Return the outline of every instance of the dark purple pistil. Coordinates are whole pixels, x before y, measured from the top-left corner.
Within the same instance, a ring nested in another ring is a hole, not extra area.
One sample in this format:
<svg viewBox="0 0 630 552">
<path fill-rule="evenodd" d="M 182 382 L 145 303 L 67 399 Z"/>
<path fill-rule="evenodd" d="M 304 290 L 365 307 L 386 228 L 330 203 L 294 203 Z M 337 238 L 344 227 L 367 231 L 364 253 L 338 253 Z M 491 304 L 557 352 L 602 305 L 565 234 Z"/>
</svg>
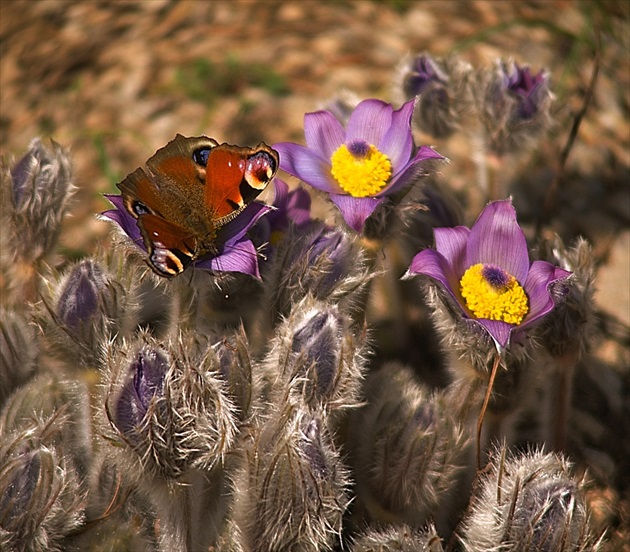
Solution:
<svg viewBox="0 0 630 552">
<path fill-rule="evenodd" d="M 506 287 L 509 282 L 509 274 L 501 268 L 495 265 L 484 265 L 482 271 L 482 275 L 487 282 L 495 289 L 500 289 Z"/>
<path fill-rule="evenodd" d="M 360 158 L 366 157 L 370 150 L 370 144 L 363 140 L 355 140 L 347 144 L 348 151 L 355 157 Z"/>
</svg>

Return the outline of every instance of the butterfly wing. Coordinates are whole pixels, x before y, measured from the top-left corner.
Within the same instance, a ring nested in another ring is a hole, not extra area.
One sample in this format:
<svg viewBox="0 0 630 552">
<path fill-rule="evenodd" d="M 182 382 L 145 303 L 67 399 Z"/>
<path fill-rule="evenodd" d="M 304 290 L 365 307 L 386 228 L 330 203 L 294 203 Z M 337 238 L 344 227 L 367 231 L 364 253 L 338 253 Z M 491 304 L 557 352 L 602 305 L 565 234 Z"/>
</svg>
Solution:
<svg viewBox="0 0 630 552">
<path fill-rule="evenodd" d="M 194 260 L 196 241 L 188 230 L 165 218 L 161 213 L 164 209 L 163 200 L 156 186 L 143 169 L 137 169 L 117 185 L 121 189 L 124 206 L 128 213 L 135 218 L 148 254 L 147 261 L 150 267 L 159 275 L 167 277 L 172 277 L 182 272 Z"/>
<path fill-rule="evenodd" d="M 279 166 L 279 157 L 276 151 L 264 144 L 260 144 L 255 148 L 241 147 L 223 143 L 209 151 L 207 158 L 206 167 L 205 204 L 212 212 L 216 219 L 217 228 L 222 226 L 234 218 L 252 201 L 262 192 L 273 178 Z"/>
</svg>

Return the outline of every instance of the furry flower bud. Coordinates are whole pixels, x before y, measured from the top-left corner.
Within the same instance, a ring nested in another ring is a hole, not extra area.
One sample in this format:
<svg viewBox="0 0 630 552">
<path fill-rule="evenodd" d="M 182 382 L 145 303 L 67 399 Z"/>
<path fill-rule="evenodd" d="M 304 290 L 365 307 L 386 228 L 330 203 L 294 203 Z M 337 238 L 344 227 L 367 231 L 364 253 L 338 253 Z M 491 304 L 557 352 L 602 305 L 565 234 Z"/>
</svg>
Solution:
<svg viewBox="0 0 630 552">
<path fill-rule="evenodd" d="M 53 418 L 32 422 L 27 428 L 4 435 L 4 427 L 0 427 L 0 474 L 0 540 L 3 550 L 27 550 L 35 552 L 51 551 L 55 552 L 63 550 L 63 538 L 82 525 L 84 518 L 85 489 L 74 467 L 54 444 L 63 421 L 63 416 L 53 416 Z"/>
<path fill-rule="evenodd" d="M 273 266 L 267 282 L 267 292 L 265 296 L 269 298 L 268 312 L 271 318 L 270 323 L 274 325 L 284 316 L 288 315 L 293 304 L 301 300 L 305 295 L 310 294 L 318 299 L 341 301 L 342 305 L 347 305 L 357 293 L 364 288 L 370 277 L 366 262 L 365 255 L 354 237 L 342 230 L 332 228 L 320 223 L 314 223 L 307 231 L 291 230 L 281 243 L 273 259 Z"/>
<path fill-rule="evenodd" d="M 178 478 L 192 468 L 208 470 L 222 459 L 232 445 L 236 432 L 233 403 L 224 395 L 223 384 L 217 377 L 218 362 L 213 351 L 204 355 L 195 355 L 193 345 L 183 338 L 163 345 L 146 336 L 122 351 L 110 351 L 110 386 L 106 399 L 107 414 L 114 434 L 111 439 L 123 442 L 135 452 L 141 478 L 146 472 L 165 479 Z"/>
<path fill-rule="evenodd" d="M 389 363 L 369 377 L 365 385 L 366 405 L 354 413 L 349 426 L 353 428 L 352 444 L 357 482 L 357 497 L 374 519 L 380 521 L 396 520 L 420 528 L 431 516 L 437 524 L 445 519 L 437 519 L 436 512 L 440 511 L 442 516 L 448 510 L 453 498 L 448 492 L 456 487 L 464 462 L 468 443 L 461 426 L 453 417 L 442 396 L 431 392 L 415 382 L 409 369 Z"/>
<path fill-rule="evenodd" d="M 348 479 L 327 428 L 328 424 L 322 411 L 311 412 L 293 404 L 287 404 L 282 411 L 256 430 L 251 450 L 247 453 L 247 464 L 242 474 L 235 478 L 239 498 L 234 515 L 243 537 L 244 549 L 277 552 L 292 550 L 315 552 L 333 550 L 342 526 L 342 517 L 348 504 L 346 490 Z"/>
<path fill-rule="evenodd" d="M 393 550 L 404 552 L 443 552 L 441 540 L 432 524 L 424 530 L 417 530 L 405 525 L 398 525 L 382 529 L 371 529 L 360 535 L 353 543 L 351 548 L 351 552 L 385 552 Z"/>
<path fill-rule="evenodd" d="M 253 372 L 248 340 L 242 328 L 241 331 L 214 345 L 213 349 L 217 356 L 219 364 L 219 374 L 227 386 L 226 392 L 237 408 L 237 415 L 240 421 L 244 421 L 252 415 L 253 404 L 259 384 Z"/>
<path fill-rule="evenodd" d="M 398 87 L 402 102 L 417 97 L 417 104 L 414 112 L 413 121 L 420 130 L 438 138 L 447 138 L 459 127 L 464 113 L 468 111 L 471 104 L 470 86 L 472 67 L 467 63 L 455 57 L 444 59 L 434 58 L 427 53 L 421 53 L 409 60 L 405 60 L 399 70 L 399 82 Z"/>
<path fill-rule="evenodd" d="M 272 393 L 276 394 L 276 400 L 281 400 L 287 393 L 300 398 L 313 407 L 323 405 L 337 412 L 341 409 L 356 405 L 362 376 L 363 360 L 361 356 L 363 344 L 353 336 L 350 319 L 336 307 L 307 297 L 296 305 L 290 316 L 278 329 L 270 352 L 264 362 L 267 375 L 273 386 Z"/>
<path fill-rule="evenodd" d="M 31 329 L 20 314 L 0 308 L 0 408 L 4 405 L 5 401 L 14 390 L 29 379 L 35 370 L 38 347 Z"/>
<path fill-rule="evenodd" d="M 11 195 L 15 242 L 13 245 L 20 256 L 33 260 L 40 258 L 51 250 L 58 236 L 60 223 L 64 215 L 68 200 L 73 189 L 71 182 L 71 165 L 67 152 L 58 144 L 52 141 L 52 150 L 45 148 L 40 138 L 33 139 L 25 156 L 10 169 L 11 183 Z"/>
<path fill-rule="evenodd" d="M 553 100 L 553 95 L 550 90 L 549 74 L 543 70 L 534 75 L 528 66 L 522 67 L 512 61 L 497 60 L 493 69 L 480 74 L 477 83 L 480 90 L 476 94 L 481 103 L 479 109 L 481 120 L 486 129 L 488 147 L 496 153 L 501 154 L 519 150 L 535 143 L 541 135 L 549 129 L 551 124 L 550 108 Z"/>
<path fill-rule="evenodd" d="M 575 551 L 595 551 L 600 547 L 589 526 L 589 516 L 584 495 L 583 482 L 574 478 L 570 472 L 570 465 L 562 456 L 538 451 L 507 458 L 505 448 L 495 452 L 490 471 L 485 475 L 473 503 L 473 509 L 465 519 L 461 540 L 466 551 L 492 550 L 546 552 Z"/>
<path fill-rule="evenodd" d="M 56 280 L 51 280 L 44 295 L 46 309 L 42 309 L 38 314 L 38 321 L 48 345 L 56 355 L 65 359 L 69 365 L 79 365 L 83 367 L 94 367 L 103 345 L 113 336 L 122 337 L 130 330 L 135 314 L 135 304 L 134 298 L 135 284 L 126 287 L 114 277 L 106 263 L 91 259 L 85 259 L 73 266 L 63 275 Z"/>
<path fill-rule="evenodd" d="M 568 354 L 580 356 L 587 350 L 593 333 L 595 321 L 595 308 L 593 296 L 595 289 L 595 261 L 592 248 L 586 240 L 581 238 L 571 247 L 566 247 L 560 238 L 556 237 L 551 243 L 544 244 L 541 257 L 552 262 L 573 273 L 572 277 L 559 283 L 552 291 L 558 298 L 558 305 L 540 327 L 539 334 L 543 345 L 553 357 L 562 357 Z"/>
</svg>

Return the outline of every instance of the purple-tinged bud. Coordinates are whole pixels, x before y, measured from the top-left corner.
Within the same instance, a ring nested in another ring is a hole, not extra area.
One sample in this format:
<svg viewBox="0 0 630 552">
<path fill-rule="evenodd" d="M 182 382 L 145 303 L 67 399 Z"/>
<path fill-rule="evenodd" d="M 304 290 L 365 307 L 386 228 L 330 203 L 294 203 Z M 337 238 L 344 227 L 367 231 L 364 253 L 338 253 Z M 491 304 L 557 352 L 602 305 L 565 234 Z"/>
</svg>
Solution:
<svg viewBox="0 0 630 552">
<path fill-rule="evenodd" d="M 263 363 L 268 380 L 272 383 L 271 393 L 279 400 L 287 393 L 298 397 L 314 408 L 321 405 L 338 413 L 357 404 L 363 364 L 361 341 L 354 337 L 350 318 L 335 307 L 307 297 L 302 301 L 296 304 L 291 314 L 278 329 L 269 353 Z"/>
<path fill-rule="evenodd" d="M 110 265 L 114 261 L 113 257 L 110 264 L 107 259 L 99 260 L 85 259 L 69 268 L 62 276 L 49 281 L 43 294 L 44 298 L 43 307 L 39 309 L 37 321 L 42 330 L 42 334 L 50 351 L 67 362 L 71 366 L 86 368 L 94 368 L 107 341 L 124 338 L 132 329 L 136 315 L 137 282 L 128 280 L 138 273 L 133 270 L 128 274 L 120 274 L 120 268 L 116 269 L 120 278 L 115 277 Z"/>
<path fill-rule="evenodd" d="M 90 420 L 90 397 L 87 385 L 78 379 L 65 379 L 50 371 L 43 371 L 19 388 L 10 396 L 0 414 L 0 433 L 20 431 L 34 419 L 41 420 L 50 420 L 47 427 L 42 423 L 42 434 L 46 436 L 45 445 L 53 447 L 64 456 L 64 461 L 67 467 L 72 466 L 82 478 L 87 478 L 93 459 L 93 438 Z"/>
<path fill-rule="evenodd" d="M 246 454 L 247 461 L 242 473 L 235 478 L 239 500 L 235 503 L 234 518 L 242 534 L 246 550 L 263 550 L 271 552 L 294 550 L 313 552 L 333 550 L 338 543 L 342 525 L 342 517 L 348 505 L 347 489 L 348 475 L 334 446 L 323 411 L 312 412 L 292 404 L 286 404 L 282 410 L 257 427 Z"/>
<path fill-rule="evenodd" d="M 396 550 L 402 552 L 443 552 L 441 540 L 433 525 L 429 525 L 426 529 L 420 530 L 402 524 L 380 529 L 370 529 L 356 537 L 350 549 L 351 552 L 383 552 Z"/>
<path fill-rule="evenodd" d="M 476 95 L 480 102 L 479 111 L 482 123 L 486 130 L 486 145 L 497 154 L 507 153 L 530 147 L 550 128 L 551 122 L 550 108 L 554 97 L 550 90 L 550 81 L 547 72 L 542 70 L 535 76 L 527 66 L 522 67 L 511 61 L 497 60 L 493 70 L 480 73 L 478 77 L 478 91 Z"/>
<path fill-rule="evenodd" d="M 36 138 L 31 141 L 28 152 L 18 161 L 10 171 L 12 214 L 12 231 L 15 241 L 12 245 L 16 254 L 26 259 L 35 260 L 50 252 L 57 239 L 60 223 L 65 213 L 68 200 L 73 190 L 71 182 L 71 165 L 67 152 L 58 144 L 52 141 L 52 150 L 45 148 L 40 139 Z"/>
<path fill-rule="evenodd" d="M 266 283 L 266 296 L 269 301 L 268 311 L 273 325 L 289 314 L 293 304 L 300 301 L 308 294 L 318 299 L 341 302 L 344 306 L 360 293 L 370 278 L 365 255 L 355 238 L 342 230 L 330 228 L 322 223 L 317 223 L 304 233 L 298 231 L 290 232 L 282 242 L 273 258 L 273 265 Z"/>
<path fill-rule="evenodd" d="M 351 439 L 357 485 L 357 500 L 377 522 L 396 521 L 420 528 L 430 519 L 439 524 L 448 522 L 448 514 L 460 506 L 451 491 L 459 485 L 468 449 L 468 441 L 461 426 L 441 394 L 433 393 L 416 382 L 410 370 L 396 364 L 388 364 L 368 377 L 364 390 L 367 403 L 353 414 L 349 425 L 352 429 Z"/>
<path fill-rule="evenodd" d="M 57 318 L 72 333 L 81 331 L 84 326 L 93 324 L 95 318 L 106 316 L 114 309 L 109 305 L 113 300 L 112 294 L 107 281 L 99 265 L 88 259 L 83 261 L 74 267 L 69 274 L 62 288 L 57 304 Z"/>
<path fill-rule="evenodd" d="M 82 478 L 78 475 L 72 463 L 62 453 L 55 444 L 64 421 L 63 416 L 55 416 L 49 419 L 29 422 L 22 429 L 8 433 L 2 432 L 0 443 L 0 527 L 0 543 L 8 550 L 27 550 L 37 552 L 63 550 L 63 539 L 82 525 L 85 517 L 84 510 L 86 493 Z"/>
<path fill-rule="evenodd" d="M 122 389 L 112 413 L 112 421 L 125 439 L 132 443 L 137 443 L 141 438 L 138 433 L 141 429 L 146 416 L 150 409 L 165 409 L 164 400 L 164 380 L 169 367 L 169 359 L 163 350 L 143 347 L 138 352 L 130 370 L 132 375 Z"/>
<path fill-rule="evenodd" d="M 548 454 L 538 451 L 508 458 L 505 449 L 499 449 L 493 456 L 490 470 L 483 476 L 473 501 L 473 508 L 464 520 L 461 542 L 467 552 L 482 550 L 528 550 L 543 552 L 599 550 L 599 541 L 593 534 L 590 523 L 583 482 L 571 476 L 569 463 L 560 455 Z"/>
<path fill-rule="evenodd" d="M 415 98 L 417 102 L 414 110 L 413 121 L 419 130 L 437 138 L 445 138 L 451 135 L 461 124 L 465 113 L 469 111 L 472 101 L 470 87 L 472 68 L 468 63 L 454 57 L 444 59 L 434 58 L 425 52 L 403 62 L 400 68 L 396 93 L 402 102 Z"/>
<path fill-rule="evenodd" d="M 28 380 L 36 370 L 36 362 L 39 346 L 31 329 L 20 314 L 0 308 L 0 409 L 4 404 L 6 400 L 14 390 Z"/>
<path fill-rule="evenodd" d="M 166 481 L 179 478 L 192 469 L 209 470 L 222 460 L 232 445 L 236 432 L 235 408 L 224 392 L 224 382 L 220 380 L 217 355 L 211 350 L 203 354 L 198 353 L 193 340 L 181 337 L 176 341 L 161 344 L 147 336 L 142 336 L 138 343 L 128 345 L 122 350 L 110 349 L 108 361 L 110 371 L 107 377 L 110 381 L 105 402 L 110 428 L 104 428 L 111 440 L 120 442 L 136 453 L 130 457 L 127 451 L 119 460 L 134 468 L 139 479 Z"/>
</svg>

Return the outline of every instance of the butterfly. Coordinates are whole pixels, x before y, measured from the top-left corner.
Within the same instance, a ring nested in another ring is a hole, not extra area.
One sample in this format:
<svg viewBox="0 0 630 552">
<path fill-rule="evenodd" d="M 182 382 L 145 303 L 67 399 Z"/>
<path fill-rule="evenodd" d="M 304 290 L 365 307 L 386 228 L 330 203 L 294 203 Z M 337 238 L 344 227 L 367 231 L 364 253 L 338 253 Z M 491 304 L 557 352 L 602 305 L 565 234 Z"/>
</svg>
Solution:
<svg viewBox="0 0 630 552">
<path fill-rule="evenodd" d="M 147 263 L 156 274 L 169 278 L 181 273 L 198 258 L 218 251 L 217 232 L 241 213 L 268 185 L 278 170 L 279 156 L 275 150 L 263 143 L 253 148 L 220 143 L 208 137 L 185 137 L 178 134 L 175 139 L 159 150 L 146 162 L 146 168 L 138 168 L 118 184 L 125 209 L 137 222 L 147 253 Z"/>
</svg>

